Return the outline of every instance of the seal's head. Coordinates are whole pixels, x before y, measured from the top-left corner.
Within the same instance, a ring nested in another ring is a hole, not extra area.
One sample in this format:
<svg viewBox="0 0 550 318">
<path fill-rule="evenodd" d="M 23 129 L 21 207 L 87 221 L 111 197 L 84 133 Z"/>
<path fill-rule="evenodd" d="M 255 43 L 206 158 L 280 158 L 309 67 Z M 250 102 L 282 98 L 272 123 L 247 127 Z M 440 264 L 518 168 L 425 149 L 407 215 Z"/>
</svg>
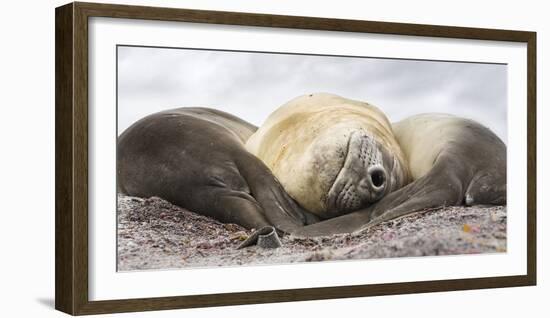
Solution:
<svg viewBox="0 0 550 318">
<path fill-rule="evenodd" d="M 390 123 L 382 112 L 372 105 L 347 99 L 332 94 L 312 94 L 296 98 L 276 110 L 247 142 L 247 149 L 263 160 L 282 184 L 286 191 L 302 206 L 322 218 L 330 218 L 366 207 L 379 200 L 388 193 L 401 187 L 408 181 L 409 173 L 402 153 L 393 135 Z"/>
</svg>

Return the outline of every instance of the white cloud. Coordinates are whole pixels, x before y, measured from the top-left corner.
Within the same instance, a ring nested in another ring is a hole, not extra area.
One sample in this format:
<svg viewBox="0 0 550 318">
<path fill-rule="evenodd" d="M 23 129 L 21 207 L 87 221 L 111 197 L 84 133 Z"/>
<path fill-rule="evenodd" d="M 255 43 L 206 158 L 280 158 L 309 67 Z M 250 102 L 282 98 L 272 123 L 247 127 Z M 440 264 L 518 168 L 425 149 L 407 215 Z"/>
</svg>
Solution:
<svg viewBox="0 0 550 318">
<path fill-rule="evenodd" d="M 214 51 L 131 47 L 119 47 L 118 84 L 118 107 L 119 133 L 145 115 L 166 109 L 188 106 L 199 106 L 216 108 L 236 115 L 259 126 L 273 110 L 293 98 L 305 94 L 317 92 L 329 92 L 349 98 L 367 101 L 381 108 L 393 122 L 414 114 L 432 112 L 450 113 L 473 119 L 489 127 L 506 142 L 507 126 L 506 65 L 364 58 Z"/>
</svg>

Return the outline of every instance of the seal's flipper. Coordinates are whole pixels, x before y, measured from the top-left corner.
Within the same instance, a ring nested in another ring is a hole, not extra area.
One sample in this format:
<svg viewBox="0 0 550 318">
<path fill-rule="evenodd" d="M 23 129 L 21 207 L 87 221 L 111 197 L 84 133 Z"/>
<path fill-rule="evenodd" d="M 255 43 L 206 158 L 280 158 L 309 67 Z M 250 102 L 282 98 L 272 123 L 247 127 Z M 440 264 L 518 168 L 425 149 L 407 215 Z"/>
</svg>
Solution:
<svg viewBox="0 0 550 318">
<path fill-rule="evenodd" d="M 434 208 L 457 205 L 452 203 L 453 201 L 449 199 L 449 192 L 444 189 L 436 189 L 432 188 L 429 196 L 425 195 L 417 197 L 413 197 L 403 203 L 383 212 L 383 213 L 375 217 L 373 216 L 372 220 L 365 225 L 360 230 L 391 220 L 395 219 L 415 213 Z M 434 197 L 440 197 L 441 199 L 434 199 Z M 430 192 L 430 189 L 426 190 Z"/>
<path fill-rule="evenodd" d="M 276 228 L 284 232 L 289 233 L 308 224 L 318 221 L 316 217 L 301 208 L 287 193 L 275 177 L 263 162 L 252 154 L 248 154 L 248 156 L 243 155 L 239 157 L 237 164 L 239 171 L 246 181 L 250 189 L 252 195 L 260 205 L 265 213 L 265 218 Z"/>
<path fill-rule="evenodd" d="M 491 172 L 475 175 L 466 192 L 464 201 L 467 206 L 491 204 L 492 205 L 505 205 L 507 196 L 506 187 L 506 174 Z"/>
<path fill-rule="evenodd" d="M 362 229 L 390 220 L 427 209 L 449 206 L 459 205 L 463 202 L 464 185 L 461 178 L 457 177 L 457 173 L 462 173 L 456 164 L 452 169 L 449 167 L 453 161 L 443 157 L 440 157 L 428 174 L 416 180 L 404 187 L 396 191 L 391 193 L 380 201 L 372 208 L 371 215 L 372 220 L 362 228 Z"/>
<path fill-rule="evenodd" d="M 256 231 L 236 248 L 239 249 L 250 246 L 256 245 L 262 248 L 277 248 L 282 246 L 282 244 L 275 228 L 271 226 L 266 226 Z"/>
<path fill-rule="evenodd" d="M 297 229 L 291 233 L 293 236 L 300 237 L 313 237 L 326 236 L 336 234 L 351 233 L 361 229 L 366 224 L 370 221 L 370 210 L 364 209 L 347 214 L 330 219 L 329 219 Z"/>
<path fill-rule="evenodd" d="M 244 192 L 224 188 L 212 187 L 204 187 L 194 193 L 195 197 L 201 198 L 201 203 L 197 206 L 190 206 L 189 208 L 203 215 L 212 217 L 223 223 L 235 223 L 249 229 L 253 228 L 258 229 L 270 225 L 269 221 L 265 218 L 263 209 L 252 196 Z"/>
</svg>

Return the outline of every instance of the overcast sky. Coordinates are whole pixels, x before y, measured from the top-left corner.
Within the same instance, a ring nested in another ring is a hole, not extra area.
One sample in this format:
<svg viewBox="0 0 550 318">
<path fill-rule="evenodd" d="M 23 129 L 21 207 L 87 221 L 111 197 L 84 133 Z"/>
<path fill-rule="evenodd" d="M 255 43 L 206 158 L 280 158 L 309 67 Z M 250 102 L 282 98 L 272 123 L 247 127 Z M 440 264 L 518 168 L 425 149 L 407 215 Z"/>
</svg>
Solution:
<svg viewBox="0 0 550 318">
<path fill-rule="evenodd" d="M 393 123 L 413 114 L 432 112 L 450 113 L 473 119 L 489 127 L 506 143 L 507 129 L 506 65 L 364 58 L 278 54 L 133 47 L 118 47 L 118 116 L 119 134 L 136 121 L 148 114 L 171 108 L 190 106 L 211 107 L 231 113 L 259 126 L 274 109 L 297 96 L 319 92 L 333 93 L 344 97 L 368 102 L 382 109 Z"/>
</svg>

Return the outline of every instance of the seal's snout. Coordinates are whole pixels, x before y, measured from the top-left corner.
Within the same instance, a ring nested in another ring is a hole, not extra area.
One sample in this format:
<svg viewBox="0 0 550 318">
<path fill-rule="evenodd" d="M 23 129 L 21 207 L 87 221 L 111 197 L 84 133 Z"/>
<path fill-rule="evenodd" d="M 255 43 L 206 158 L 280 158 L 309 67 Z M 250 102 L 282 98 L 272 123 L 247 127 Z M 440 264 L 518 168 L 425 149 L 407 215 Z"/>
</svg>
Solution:
<svg viewBox="0 0 550 318">
<path fill-rule="evenodd" d="M 350 135 L 347 155 L 344 164 L 337 177 L 328 194 L 327 201 L 328 211 L 332 213 L 331 217 L 366 207 L 379 200 L 387 193 L 387 189 L 391 186 L 389 174 L 384 165 L 381 147 L 370 133 L 363 131 L 355 131 Z"/>
</svg>

